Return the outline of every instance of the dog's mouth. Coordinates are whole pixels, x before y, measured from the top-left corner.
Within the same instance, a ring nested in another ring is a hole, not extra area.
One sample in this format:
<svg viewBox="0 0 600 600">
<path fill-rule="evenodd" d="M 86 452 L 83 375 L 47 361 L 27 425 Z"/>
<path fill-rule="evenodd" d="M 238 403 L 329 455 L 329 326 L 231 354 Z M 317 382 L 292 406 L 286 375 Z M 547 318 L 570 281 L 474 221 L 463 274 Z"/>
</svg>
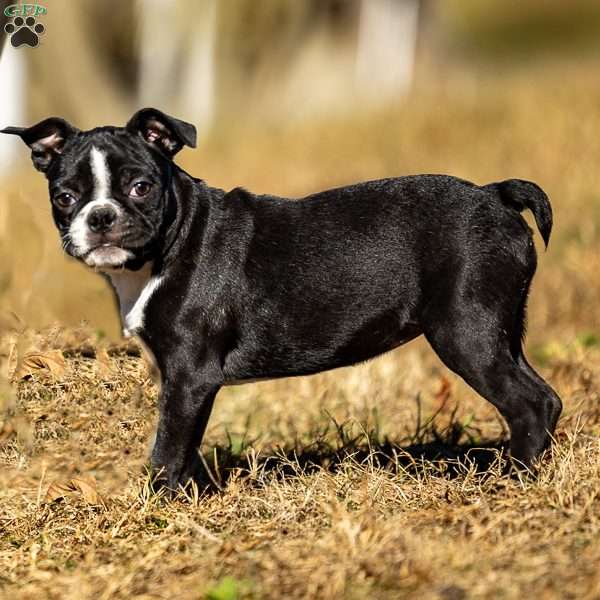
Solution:
<svg viewBox="0 0 600 600">
<path fill-rule="evenodd" d="M 83 258 L 84 262 L 90 267 L 101 270 L 110 269 L 118 269 L 123 267 L 127 261 L 135 257 L 132 252 L 123 248 L 107 243 L 105 243 L 89 251 Z"/>
</svg>

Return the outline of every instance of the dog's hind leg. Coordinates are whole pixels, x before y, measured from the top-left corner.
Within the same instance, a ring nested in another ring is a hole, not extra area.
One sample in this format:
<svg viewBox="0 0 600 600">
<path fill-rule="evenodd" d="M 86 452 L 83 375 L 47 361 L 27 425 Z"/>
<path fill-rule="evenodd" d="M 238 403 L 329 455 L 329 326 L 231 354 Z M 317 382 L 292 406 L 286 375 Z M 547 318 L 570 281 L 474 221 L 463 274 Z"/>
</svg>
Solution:
<svg viewBox="0 0 600 600">
<path fill-rule="evenodd" d="M 551 387 L 530 367 L 522 353 L 520 336 L 523 322 L 514 323 L 514 318 L 522 319 L 510 296 L 505 295 L 496 299 L 500 306 L 486 306 L 464 302 L 462 297 L 430 307 L 423 323 L 426 338 L 444 363 L 461 377 L 474 389 L 495 406 L 506 421 L 511 432 L 510 449 L 512 458 L 527 466 L 548 446 L 562 407 L 560 399 Z"/>
</svg>

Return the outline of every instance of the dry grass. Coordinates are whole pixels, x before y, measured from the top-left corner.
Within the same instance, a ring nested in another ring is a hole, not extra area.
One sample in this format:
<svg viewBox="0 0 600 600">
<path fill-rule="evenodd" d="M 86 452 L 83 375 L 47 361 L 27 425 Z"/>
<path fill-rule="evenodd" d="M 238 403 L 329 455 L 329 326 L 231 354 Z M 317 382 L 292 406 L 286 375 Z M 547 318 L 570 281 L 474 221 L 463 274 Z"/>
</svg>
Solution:
<svg viewBox="0 0 600 600">
<path fill-rule="evenodd" d="M 600 598 L 600 349 L 598 345 L 600 173 L 600 85 L 588 76 L 597 65 L 576 69 L 555 65 L 552 72 L 524 73 L 498 83 L 463 79 L 459 96 L 450 85 L 439 85 L 398 109 L 350 121 L 299 127 L 282 134 L 245 129 L 239 142 L 226 132 L 202 153 L 183 157 L 186 168 L 215 184 L 294 194 L 346 181 L 412 172 L 450 172 L 481 182 L 517 175 L 538 180 L 553 198 L 557 223 L 549 253 L 542 255 L 530 305 L 529 355 L 564 398 L 565 409 L 552 450 L 544 457 L 537 479 L 505 478 L 498 449 L 506 430 L 493 409 L 446 371 L 422 340 L 362 366 L 309 377 L 228 388 L 221 392 L 202 448 L 216 488 L 200 495 L 193 490 L 172 500 L 152 493 L 143 469 L 156 416 L 156 389 L 135 347 L 110 344 L 93 329 L 70 326 L 35 332 L 53 316 L 71 324 L 84 314 L 98 328 L 109 330 L 108 303 L 100 285 L 74 265 L 64 266 L 46 208 L 42 185 L 16 178 L 0 191 L 13 211 L 1 238 L 3 306 L 16 312 L 19 318 L 7 316 L 0 355 L 2 372 L 11 372 L 31 348 L 39 354 L 25 363 L 33 374 L 0 391 L 5 407 L 0 429 L 0 593 L 11 598 L 356 598 Z"/>
</svg>

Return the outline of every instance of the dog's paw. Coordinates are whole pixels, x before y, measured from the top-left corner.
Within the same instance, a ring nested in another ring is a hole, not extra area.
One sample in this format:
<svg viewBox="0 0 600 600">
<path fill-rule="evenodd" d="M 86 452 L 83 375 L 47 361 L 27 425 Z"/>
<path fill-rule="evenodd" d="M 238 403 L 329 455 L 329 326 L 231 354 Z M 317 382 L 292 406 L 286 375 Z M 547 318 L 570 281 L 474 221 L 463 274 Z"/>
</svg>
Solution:
<svg viewBox="0 0 600 600">
<path fill-rule="evenodd" d="M 16 48 L 25 45 L 32 47 L 36 47 L 39 43 L 39 36 L 43 34 L 45 30 L 44 25 L 36 22 L 36 20 L 32 15 L 24 19 L 19 16 L 14 18 L 12 22 L 6 23 L 3 30 L 10 36 L 11 45 Z"/>
<path fill-rule="evenodd" d="M 151 467 L 151 486 L 154 491 L 163 490 L 172 496 L 176 495 L 179 491 L 188 489 L 194 483 L 201 491 L 209 488 L 211 483 L 197 454 L 194 454 L 182 468 L 177 465 L 161 465 L 153 464 Z"/>
</svg>

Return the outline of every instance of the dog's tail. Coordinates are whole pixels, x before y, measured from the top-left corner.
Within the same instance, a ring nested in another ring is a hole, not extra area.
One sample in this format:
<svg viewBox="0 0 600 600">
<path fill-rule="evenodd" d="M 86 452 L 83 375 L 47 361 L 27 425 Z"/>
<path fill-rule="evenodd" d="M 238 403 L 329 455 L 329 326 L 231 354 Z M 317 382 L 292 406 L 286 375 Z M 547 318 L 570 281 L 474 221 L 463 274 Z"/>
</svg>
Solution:
<svg viewBox="0 0 600 600">
<path fill-rule="evenodd" d="M 503 203 L 521 212 L 526 209 L 531 210 L 546 247 L 548 246 L 553 223 L 553 218 L 551 205 L 548 197 L 544 191 L 536 184 L 529 181 L 518 179 L 511 179 L 491 184 L 485 187 L 494 189 L 498 194 Z"/>
</svg>

